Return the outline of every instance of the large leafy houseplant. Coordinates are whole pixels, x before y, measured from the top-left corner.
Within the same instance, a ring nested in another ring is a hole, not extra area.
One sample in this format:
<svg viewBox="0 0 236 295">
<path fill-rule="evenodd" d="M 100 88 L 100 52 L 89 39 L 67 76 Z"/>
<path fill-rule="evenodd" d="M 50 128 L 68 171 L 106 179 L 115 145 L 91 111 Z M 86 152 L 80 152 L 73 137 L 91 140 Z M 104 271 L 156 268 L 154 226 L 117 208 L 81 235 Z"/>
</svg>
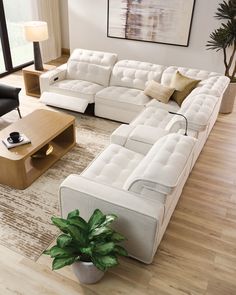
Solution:
<svg viewBox="0 0 236 295">
<path fill-rule="evenodd" d="M 211 40 L 207 42 L 208 49 L 217 50 L 215 51 L 223 50 L 224 61 L 225 71 L 225 75 L 230 78 L 231 82 L 236 82 L 236 0 L 230 0 L 224 1 L 218 5 L 219 6 L 215 15 L 216 18 L 223 21 L 218 29 L 214 30 L 210 35 Z"/>
<path fill-rule="evenodd" d="M 87 262 L 91 262 L 100 270 L 104 272 L 109 268 L 117 265 L 118 261 L 117 257 L 120 255 L 123 256 L 127 256 L 128 254 L 126 250 L 121 246 L 117 244 L 126 239 L 125 237 L 111 228 L 110 224 L 118 217 L 113 214 L 105 215 L 98 209 L 95 210 L 87 223 L 81 216 L 78 209 L 69 213 L 66 219 L 56 217 L 52 217 L 51 219 L 54 225 L 58 227 L 63 233 L 57 237 L 56 245 L 45 251 L 44 254 L 49 255 L 53 258 L 52 269 L 56 270 L 79 261 Z"/>
</svg>

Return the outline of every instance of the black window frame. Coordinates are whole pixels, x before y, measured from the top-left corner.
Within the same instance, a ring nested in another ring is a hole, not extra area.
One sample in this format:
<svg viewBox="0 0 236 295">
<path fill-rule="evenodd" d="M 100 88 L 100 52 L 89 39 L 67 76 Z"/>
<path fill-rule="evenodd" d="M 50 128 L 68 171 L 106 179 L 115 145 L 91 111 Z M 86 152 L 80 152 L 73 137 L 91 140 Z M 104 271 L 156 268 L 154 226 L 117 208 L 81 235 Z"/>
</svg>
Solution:
<svg viewBox="0 0 236 295">
<path fill-rule="evenodd" d="M 3 57 L 5 65 L 5 72 L 0 73 L 0 78 L 4 76 L 8 75 L 12 73 L 20 70 L 25 67 L 30 65 L 33 64 L 33 60 L 23 64 L 13 67 L 11 52 L 8 34 L 7 25 L 6 20 L 4 7 L 3 0 L 0 0 L 0 40 L 2 47 Z"/>
</svg>

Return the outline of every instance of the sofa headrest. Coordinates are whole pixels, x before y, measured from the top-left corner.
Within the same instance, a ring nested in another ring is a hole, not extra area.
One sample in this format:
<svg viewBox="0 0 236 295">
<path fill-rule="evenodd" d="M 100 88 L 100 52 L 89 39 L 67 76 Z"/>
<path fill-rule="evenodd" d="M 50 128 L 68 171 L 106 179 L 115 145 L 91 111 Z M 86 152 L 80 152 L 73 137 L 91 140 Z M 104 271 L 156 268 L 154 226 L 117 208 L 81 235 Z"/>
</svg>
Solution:
<svg viewBox="0 0 236 295">
<path fill-rule="evenodd" d="M 203 80 L 207 79 L 211 77 L 220 76 L 222 76 L 222 74 L 214 72 L 204 71 L 206 70 L 193 69 L 184 67 L 170 66 L 171 67 L 167 67 L 164 71 L 161 80 L 161 84 L 165 85 L 166 86 L 170 85 L 171 80 L 173 75 L 178 71 L 183 75 L 184 75 L 192 79 Z"/>
<path fill-rule="evenodd" d="M 124 189 L 132 191 L 141 195 L 143 191 L 149 189 L 149 190 L 167 194 L 171 192 L 178 184 L 187 164 L 190 164 L 192 160 L 192 151 L 196 141 L 194 138 L 177 134 L 170 134 L 163 137 L 156 142 L 147 154 L 127 179 L 123 187 Z"/>
<path fill-rule="evenodd" d="M 71 79 L 84 80 L 106 86 L 108 85 L 112 68 L 115 63 L 117 59 L 117 54 L 105 52 L 95 51 L 80 49 L 75 49 L 71 55 L 68 61 L 67 66 L 67 79 Z"/>
<path fill-rule="evenodd" d="M 119 60 L 115 65 L 112 72 L 110 85 L 115 86 L 119 86 L 123 87 L 134 88 L 144 90 L 149 80 L 154 80 L 160 82 L 162 73 L 166 67 L 164 66 L 150 63 L 137 61 L 133 60 Z"/>
</svg>

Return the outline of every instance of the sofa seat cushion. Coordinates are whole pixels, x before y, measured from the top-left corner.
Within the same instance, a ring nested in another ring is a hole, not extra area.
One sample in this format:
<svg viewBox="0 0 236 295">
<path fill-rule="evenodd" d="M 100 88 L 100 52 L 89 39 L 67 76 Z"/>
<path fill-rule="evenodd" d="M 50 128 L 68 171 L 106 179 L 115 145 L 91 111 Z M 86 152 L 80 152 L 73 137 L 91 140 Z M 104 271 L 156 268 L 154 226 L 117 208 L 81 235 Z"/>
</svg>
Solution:
<svg viewBox="0 0 236 295">
<path fill-rule="evenodd" d="M 129 150 L 125 148 L 115 144 L 111 144 L 99 155 L 81 175 L 85 177 L 104 184 L 120 188 L 124 185 L 125 181 L 137 166 L 144 156 L 138 153 Z"/>
<path fill-rule="evenodd" d="M 144 90 L 147 85 L 148 81 L 154 80 L 160 83 L 162 73 L 166 67 L 164 66 L 150 63 L 137 61 L 133 60 L 119 60 L 115 65 L 112 72 L 111 78 L 110 85 L 115 86 L 119 86 L 133 88 L 137 89 Z"/>
<path fill-rule="evenodd" d="M 156 142 L 146 156 L 142 160 L 126 181 L 123 187 L 125 189 L 137 193 L 142 194 L 145 189 L 147 195 L 148 190 L 154 192 L 167 194 L 171 193 L 178 184 L 182 174 L 186 172 L 184 170 L 187 165 L 192 160 L 191 155 L 195 142 L 194 138 L 185 136 L 178 134 L 170 134 L 163 137 Z"/>
<path fill-rule="evenodd" d="M 80 80 L 70 80 L 66 79 L 68 80 L 63 80 L 56 82 L 49 87 L 49 91 L 53 92 L 70 96 L 78 97 L 86 99 L 89 103 L 93 103 L 96 92 L 100 91 L 104 87 L 102 86 L 91 82 Z"/>
<path fill-rule="evenodd" d="M 172 117 L 166 110 L 153 107 L 149 106 L 151 107 L 148 107 L 138 115 L 138 117 L 131 122 L 130 125 L 135 126 L 141 125 L 145 125 L 149 126 L 162 128 L 164 129 Z"/>
<path fill-rule="evenodd" d="M 137 89 L 133 89 L 124 87 L 111 86 L 106 88 L 105 88 L 97 93 L 95 99 L 95 101 L 101 103 L 122 109 L 128 109 L 136 111 L 142 110 L 143 106 L 149 102 L 150 98 L 143 93 L 143 91 Z"/>
</svg>

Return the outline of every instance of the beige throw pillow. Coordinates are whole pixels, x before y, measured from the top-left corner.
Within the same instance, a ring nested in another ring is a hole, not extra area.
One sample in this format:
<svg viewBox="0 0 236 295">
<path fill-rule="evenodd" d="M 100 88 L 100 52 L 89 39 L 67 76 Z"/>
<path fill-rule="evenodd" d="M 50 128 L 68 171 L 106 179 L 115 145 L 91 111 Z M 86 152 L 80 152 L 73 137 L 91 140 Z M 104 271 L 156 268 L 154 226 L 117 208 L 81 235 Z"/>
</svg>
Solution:
<svg viewBox="0 0 236 295">
<path fill-rule="evenodd" d="M 172 94 L 174 93 L 175 89 L 164 86 L 161 84 L 153 80 L 151 80 L 148 84 L 144 91 L 144 93 L 152 98 L 156 99 L 161 102 L 164 103 L 168 103 L 169 100 Z"/>
<path fill-rule="evenodd" d="M 169 87 L 174 88 L 175 88 L 175 91 L 172 96 L 171 99 L 175 100 L 180 107 L 181 105 L 184 100 L 188 95 L 196 86 L 201 80 L 198 80 L 192 79 L 183 75 L 182 75 L 178 70 L 172 78 Z"/>
</svg>

